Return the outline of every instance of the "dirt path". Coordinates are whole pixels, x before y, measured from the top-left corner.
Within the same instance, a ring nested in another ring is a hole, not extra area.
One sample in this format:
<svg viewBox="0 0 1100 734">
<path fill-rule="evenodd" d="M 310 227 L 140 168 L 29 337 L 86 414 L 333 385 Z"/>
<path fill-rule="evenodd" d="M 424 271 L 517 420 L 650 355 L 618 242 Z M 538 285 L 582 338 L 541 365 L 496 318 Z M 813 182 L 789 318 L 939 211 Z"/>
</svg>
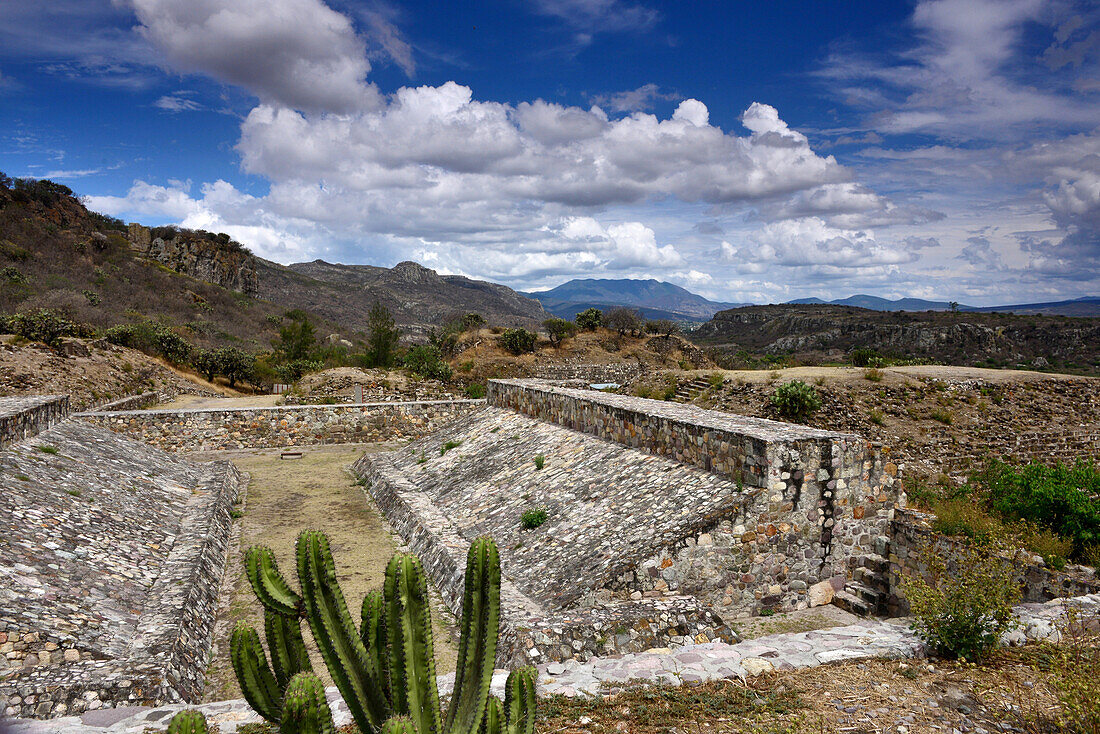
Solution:
<svg viewBox="0 0 1100 734">
<path fill-rule="evenodd" d="M 304 448 L 302 459 L 282 460 L 279 450 L 227 452 L 215 457 L 205 453 L 202 458 L 227 458 L 251 475 L 246 502 L 236 508 L 243 514 L 239 521 L 240 551 L 232 552 L 221 607 L 204 700 L 213 701 L 241 697 L 228 657 L 228 638 L 236 621 L 245 620 L 262 632 L 262 614 L 242 570 L 241 553 L 253 544 L 268 545 L 274 552 L 281 569 L 293 582 L 295 567 L 293 549 L 298 533 L 304 529 L 323 529 L 329 536 L 341 586 L 354 619 L 358 622 L 360 603 L 366 592 L 382 586 L 385 567 L 398 545 L 384 519 L 361 487 L 354 483 L 346 468 L 365 451 L 384 451 L 393 447 L 377 444 L 362 446 L 321 446 Z M 456 655 L 448 624 L 453 622 L 438 600 L 433 609 L 437 666 L 442 673 L 453 669 Z M 319 655 L 313 650 L 314 669 L 331 685 Z M 313 647 L 306 630 L 307 642 Z"/>
<path fill-rule="evenodd" d="M 157 405 L 156 409 L 232 409 L 262 407 L 271 407 L 282 404 L 283 400 L 282 395 L 250 395 L 231 397 L 214 397 L 186 394 L 180 394 L 174 399 L 168 402 Z"/>
</svg>

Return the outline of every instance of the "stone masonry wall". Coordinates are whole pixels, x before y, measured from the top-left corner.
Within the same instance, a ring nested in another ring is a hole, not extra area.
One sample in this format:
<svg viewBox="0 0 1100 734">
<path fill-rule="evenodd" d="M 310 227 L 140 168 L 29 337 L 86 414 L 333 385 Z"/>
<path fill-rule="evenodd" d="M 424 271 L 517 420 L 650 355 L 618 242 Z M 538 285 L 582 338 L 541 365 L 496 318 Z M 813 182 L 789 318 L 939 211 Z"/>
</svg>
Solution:
<svg viewBox="0 0 1100 734">
<path fill-rule="evenodd" d="M 78 413 L 77 417 L 171 451 L 192 451 L 315 445 L 320 444 L 361 443 L 419 436 L 431 432 L 447 422 L 483 407 L 484 400 L 442 401 L 296 406 L 237 409 L 152 410 Z"/>
<path fill-rule="evenodd" d="M 67 395 L 54 395 L 48 396 L 14 397 L 0 397 L 0 450 L 14 443 L 34 436 L 65 418 L 69 413 L 69 400 Z"/>
<path fill-rule="evenodd" d="M 148 391 L 142 393 L 131 395 L 97 406 L 93 412 L 104 412 L 121 411 L 140 410 L 148 408 L 162 401 L 162 395 L 157 391 Z"/>
<path fill-rule="evenodd" d="M 0 712 L 7 716 L 53 717 L 107 707 L 200 701 L 231 526 L 230 512 L 242 478 L 230 462 L 196 464 L 82 421 L 69 420 L 0 452 L 0 484 L 8 492 L 0 516 L 5 538 L 0 551 L 0 683 Z"/>
<path fill-rule="evenodd" d="M 949 572 L 968 543 L 964 538 L 942 536 L 931 529 L 935 515 L 911 510 L 898 510 L 893 520 L 889 559 L 889 574 L 891 594 L 888 603 L 891 616 L 908 614 L 908 604 L 901 589 L 902 580 L 908 575 L 918 575 L 930 580 L 928 549 L 947 559 Z M 1015 580 L 1021 588 L 1023 602 L 1043 602 L 1051 600 L 1100 593 L 1100 581 L 1095 570 L 1069 566 L 1062 572 L 1035 561 L 1033 556 L 1022 551 L 1011 561 Z"/>
<path fill-rule="evenodd" d="M 778 549 L 797 544 L 805 562 L 817 558 L 823 575 L 845 574 L 849 558 L 873 551 L 876 538 L 886 536 L 894 505 L 903 500 L 897 467 L 886 459 L 885 452 L 862 437 L 781 422 L 703 410 L 693 406 L 556 386 L 539 380 L 491 380 L 488 387 L 489 404 L 675 460 L 723 476 L 746 488 L 765 489 L 767 505 L 747 523 L 733 520 L 727 530 L 720 526 L 705 531 L 717 546 L 705 551 L 686 545 L 676 569 L 666 574 L 668 555 L 653 561 L 663 565 L 659 576 L 689 574 L 703 560 L 748 551 L 753 561 L 738 564 L 743 570 L 737 579 L 730 578 L 721 601 L 765 573 L 782 577 L 790 569 L 790 554 Z M 643 591 L 658 580 L 634 579 Z"/>
</svg>

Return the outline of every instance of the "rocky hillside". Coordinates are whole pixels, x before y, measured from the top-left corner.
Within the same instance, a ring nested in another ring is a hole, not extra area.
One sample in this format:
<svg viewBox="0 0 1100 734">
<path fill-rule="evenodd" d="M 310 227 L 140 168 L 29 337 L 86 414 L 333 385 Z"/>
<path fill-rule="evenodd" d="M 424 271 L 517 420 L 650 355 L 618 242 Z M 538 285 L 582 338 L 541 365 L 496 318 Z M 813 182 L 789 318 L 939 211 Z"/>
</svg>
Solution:
<svg viewBox="0 0 1100 734">
<path fill-rule="evenodd" d="M 319 260 L 284 267 L 261 259 L 259 273 L 259 294 L 274 302 L 295 303 L 337 323 L 363 328 L 366 314 L 376 300 L 390 310 L 398 324 L 404 327 L 410 336 L 424 338 L 430 328 L 436 328 L 468 312 L 480 313 L 489 323 L 498 326 L 536 326 L 549 316 L 537 302 L 501 285 L 454 275 L 441 275 L 414 262 L 403 262 L 391 269 L 371 266 L 334 264 Z"/>
<path fill-rule="evenodd" d="M 320 335 L 336 333 L 353 339 L 365 331 L 367 312 L 376 300 L 387 307 L 409 340 L 422 341 L 429 330 L 467 312 L 478 312 L 494 325 L 533 327 L 549 316 L 538 303 L 506 287 L 459 276 L 443 276 L 410 261 L 391 268 L 336 265 L 318 261 L 288 267 L 256 257 L 226 234 L 129 224 L 88 211 L 67 187 L 40 180 L 31 188 L 18 189 L 0 184 L 0 314 L 42 308 L 59 310 L 75 321 L 101 327 L 148 318 L 164 319 L 200 346 L 234 344 L 250 350 L 268 348 L 282 314 L 293 308 L 311 313 Z"/>
<path fill-rule="evenodd" d="M 885 312 L 838 305 L 786 305 L 747 307 L 722 311 L 692 334 L 693 339 L 731 357 L 740 351 L 775 355 L 790 354 L 805 361 L 840 360 L 853 348 L 871 348 L 889 356 L 963 365 L 1052 367 L 1092 373 L 1100 369 L 1100 319 L 975 313 Z"/>
</svg>

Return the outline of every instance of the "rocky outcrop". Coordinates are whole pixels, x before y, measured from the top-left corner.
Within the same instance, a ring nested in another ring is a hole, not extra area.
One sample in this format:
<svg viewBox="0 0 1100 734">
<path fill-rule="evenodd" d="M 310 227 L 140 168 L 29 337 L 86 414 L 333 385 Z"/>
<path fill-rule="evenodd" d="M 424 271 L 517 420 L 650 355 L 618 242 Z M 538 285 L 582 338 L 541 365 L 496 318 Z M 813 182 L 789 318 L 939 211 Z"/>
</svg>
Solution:
<svg viewBox="0 0 1100 734">
<path fill-rule="evenodd" d="M 166 228 L 151 229 L 139 224 L 131 223 L 128 230 L 131 247 L 138 255 L 155 261 L 177 272 L 233 290 L 253 295 L 258 292 L 259 286 L 255 259 L 246 249 L 226 236 Z"/>
</svg>

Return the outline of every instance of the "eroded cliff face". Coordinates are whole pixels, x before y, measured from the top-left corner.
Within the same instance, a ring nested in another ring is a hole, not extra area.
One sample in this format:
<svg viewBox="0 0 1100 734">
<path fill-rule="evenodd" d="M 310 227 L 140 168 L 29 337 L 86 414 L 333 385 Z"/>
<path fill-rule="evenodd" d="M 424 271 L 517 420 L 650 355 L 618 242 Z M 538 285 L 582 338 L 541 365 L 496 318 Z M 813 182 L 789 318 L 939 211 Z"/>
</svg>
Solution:
<svg viewBox="0 0 1100 734">
<path fill-rule="evenodd" d="M 732 353 L 739 349 L 772 354 L 818 354 L 834 359 L 857 347 L 871 347 L 885 354 L 943 361 L 953 364 L 1004 363 L 1058 362 L 1077 367 L 1095 365 L 1100 357 L 1100 319 L 974 313 L 918 312 L 882 312 L 846 306 L 790 304 L 741 308 L 721 312 L 691 335 L 694 339 Z"/>
<path fill-rule="evenodd" d="M 247 250 L 226 237 L 208 236 L 197 232 L 179 231 L 162 233 L 163 228 L 155 230 L 136 223 L 129 225 L 128 238 L 135 253 L 165 266 L 174 271 L 230 289 L 254 296 L 260 290 L 255 259 Z"/>
</svg>

